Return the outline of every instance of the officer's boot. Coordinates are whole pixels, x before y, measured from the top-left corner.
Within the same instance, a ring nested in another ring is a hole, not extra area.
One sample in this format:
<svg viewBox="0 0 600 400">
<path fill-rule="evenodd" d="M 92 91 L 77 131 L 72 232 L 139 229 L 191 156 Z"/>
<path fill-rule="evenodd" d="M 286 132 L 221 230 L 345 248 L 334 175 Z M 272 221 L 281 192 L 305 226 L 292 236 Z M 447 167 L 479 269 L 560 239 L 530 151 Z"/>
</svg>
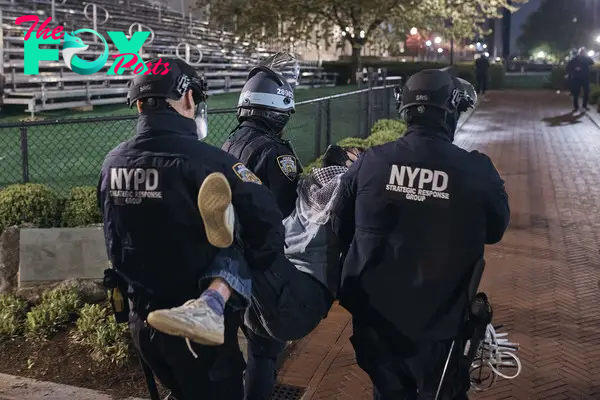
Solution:
<svg viewBox="0 0 600 400">
<path fill-rule="evenodd" d="M 206 297 L 206 292 L 202 297 L 188 301 L 182 306 L 170 309 L 156 310 L 148 315 L 147 322 L 156 329 L 164 333 L 187 338 L 197 343 L 207 345 L 220 345 L 224 343 L 224 318 L 222 314 L 217 313 L 210 303 L 211 299 Z M 198 207 L 203 220 L 208 241 L 216 247 L 226 248 L 232 245 L 234 238 L 235 215 L 232 203 L 232 195 L 230 186 L 225 176 L 221 173 L 212 173 L 206 177 L 199 191 L 198 198 Z"/>
</svg>

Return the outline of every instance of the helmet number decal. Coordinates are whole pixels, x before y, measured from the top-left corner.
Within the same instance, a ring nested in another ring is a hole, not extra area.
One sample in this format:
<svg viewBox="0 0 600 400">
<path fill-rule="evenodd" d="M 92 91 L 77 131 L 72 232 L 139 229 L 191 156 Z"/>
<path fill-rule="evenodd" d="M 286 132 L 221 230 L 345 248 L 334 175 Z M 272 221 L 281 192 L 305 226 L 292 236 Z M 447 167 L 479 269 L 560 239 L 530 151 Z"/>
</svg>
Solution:
<svg viewBox="0 0 600 400">
<path fill-rule="evenodd" d="M 291 91 L 286 89 L 278 88 L 277 89 L 277 94 L 280 95 L 292 98 L 293 100 L 294 96 L 294 93 Z"/>
<path fill-rule="evenodd" d="M 287 178 L 292 181 L 297 177 L 298 173 L 297 163 L 295 157 L 291 155 L 285 155 L 277 157 L 277 162 L 280 169 Z"/>
</svg>

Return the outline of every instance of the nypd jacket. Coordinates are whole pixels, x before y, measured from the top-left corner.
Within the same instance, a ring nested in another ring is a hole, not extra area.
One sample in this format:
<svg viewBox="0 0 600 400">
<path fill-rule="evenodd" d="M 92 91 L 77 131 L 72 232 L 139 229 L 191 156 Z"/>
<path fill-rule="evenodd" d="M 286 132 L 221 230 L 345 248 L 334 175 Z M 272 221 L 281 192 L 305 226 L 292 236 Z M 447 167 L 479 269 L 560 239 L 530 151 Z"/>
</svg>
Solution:
<svg viewBox="0 0 600 400">
<path fill-rule="evenodd" d="M 278 206 L 284 217 L 288 216 L 294 209 L 297 196 L 297 190 L 298 178 L 303 169 L 290 143 L 270 133 L 266 127 L 258 121 L 245 120 L 224 144 L 222 149 L 233 155 L 241 161 L 260 178 L 264 185 L 271 189 L 276 198 Z"/>
<path fill-rule="evenodd" d="M 467 307 L 467 293 L 474 266 L 484 253 L 484 245 L 500 241 L 508 225 L 510 213 L 504 183 L 490 159 L 477 151 L 468 152 L 452 144 L 446 133 L 412 126 L 404 137 L 394 142 L 371 148 L 359 158 L 344 177 L 343 188 L 332 215 L 333 229 L 347 251 L 343 267 L 340 301 L 356 317 L 370 324 L 391 327 L 412 340 L 418 341 L 450 339 L 456 336 Z"/>
<path fill-rule="evenodd" d="M 201 185 L 207 174 L 220 171 L 226 176 L 231 186 L 234 206 L 241 225 L 252 228 L 242 238 L 246 249 L 245 256 L 252 268 L 268 268 L 277 254 L 282 254 L 284 246 L 284 233 L 281 214 L 271 193 L 256 176 L 234 157 L 217 148 L 198 140 L 195 134 L 195 122 L 170 111 L 162 111 L 149 115 L 143 114 L 139 116 L 136 136 L 113 149 L 104 161 L 98 186 L 98 199 L 104 219 L 104 230 L 108 254 L 114 268 L 128 279 L 146 290 L 153 299 L 163 307 L 176 306 L 199 295 L 198 279 L 213 259 L 217 250 L 208 243 L 197 205 L 197 196 Z"/>
</svg>

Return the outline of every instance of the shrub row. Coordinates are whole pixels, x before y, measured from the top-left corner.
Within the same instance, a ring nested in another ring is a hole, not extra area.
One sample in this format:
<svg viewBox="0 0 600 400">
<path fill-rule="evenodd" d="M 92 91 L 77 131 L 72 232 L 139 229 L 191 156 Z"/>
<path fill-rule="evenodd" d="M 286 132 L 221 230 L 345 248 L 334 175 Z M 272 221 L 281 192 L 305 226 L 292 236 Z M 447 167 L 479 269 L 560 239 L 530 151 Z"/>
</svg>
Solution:
<svg viewBox="0 0 600 400">
<path fill-rule="evenodd" d="M 364 60 L 363 67 L 386 68 L 388 76 L 400 76 L 404 78 L 404 82 L 409 77 L 414 74 L 425 69 L 440 69 L 448 66 L 449 64 L 429 62 L 395 62 L 372 60 Z M 323 63 L 324 71 L 339 74 L 338 80 L 337 84 L 347 84 L 354 73 L 352 64 L 348 61 L 332 61 Z M 491 64 L 490 71 L 490 75 L 488 87 L 491 89 L 500 89 L 504 87 L 505 81 L 505 73 L 504 66 L 500 64 Z M 475 84 L 475 70 L 474 63 L 460 63 L 453 66 L 454 71 L 457 76 Z"/>
<path fill-rule="evenodd" d="M 353 147 L 363 149 L 393 141 L 401 137 L 406 132 L 406 125 L 403 121 L 397 120 L 392 120 L 384 119 L 376 122 L 373 127 L 371 133 L 367 138 L 347 137 L 337 142 L 336 144 L 342 147 Z M 315 168 L 319 168 L 322 164 L 322 157 L 320 157 L 308 165 L 304 169 L 304 173 L 308 174 Z"/>
<path fill-rule="evenodd" d="M 44 291 L 38 304 L 32 305 L 25 300 L 14 295 L 6 294 L 0 295 L 0 341 L 12 339 L 16 337 L 24 337 L 30 342 L 35 343 L 49 339 L 58 332 L 66 329 L 75 321 L 75 325 L 71 327 L 69 338 L 73 343 L 79 344 L 88 350 L 92 359 L 99 363 L 107 361 L 118 366 L 126 362 L 129 356 L 130 342 L 127 325 L 116 323 L 108 304 L 84 304 L 80 293 L 75 288 L 60 287 Z"/>
<path fill-rule="evenodd" d="M 74 187 L 67 198 L 63 198 L 48 186 L 41 184 L 28 183 L 11 185 L 0 190 L 0 233 L 9 226 L 30 223 L 40 228 L 57 227 L 73 227 L 93 224 L 101 222 L 101 216 L 97 204 L 95 187 Z"/>
</svg>

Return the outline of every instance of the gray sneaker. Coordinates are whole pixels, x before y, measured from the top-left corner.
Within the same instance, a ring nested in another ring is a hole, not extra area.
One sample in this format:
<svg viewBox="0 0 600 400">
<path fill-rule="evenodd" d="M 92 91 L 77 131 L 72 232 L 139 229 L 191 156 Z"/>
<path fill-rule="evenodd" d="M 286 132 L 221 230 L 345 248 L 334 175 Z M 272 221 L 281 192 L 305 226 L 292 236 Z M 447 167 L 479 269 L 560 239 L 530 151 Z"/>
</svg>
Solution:
<svg viewBox="0 0 600 400">
<path fill-rule="evenodd" d="M 187 301 L 184 305 L 170 309 L 155 310 L 148 315 L 147 319 L 147 323 L 162 333 L 187 338 L 196 343 L 211 346 L 216 346 L 224 344 L 224 317 L 216 314 L 208 305 L 204 300 L 198 299 Z"/>
<path fill-rule="evenodd" d="M 202 217 L 208 241 L 215 247 L 226 248 L 232 245 L 234 238 L 234 233 L 235 215 L 232 203 L 232 195 L 230 186 L 225 176 L 221 173 L 212 173 L 206 177 L 199 191 L 197 200 L 199 211 Z"/>
</svg>

